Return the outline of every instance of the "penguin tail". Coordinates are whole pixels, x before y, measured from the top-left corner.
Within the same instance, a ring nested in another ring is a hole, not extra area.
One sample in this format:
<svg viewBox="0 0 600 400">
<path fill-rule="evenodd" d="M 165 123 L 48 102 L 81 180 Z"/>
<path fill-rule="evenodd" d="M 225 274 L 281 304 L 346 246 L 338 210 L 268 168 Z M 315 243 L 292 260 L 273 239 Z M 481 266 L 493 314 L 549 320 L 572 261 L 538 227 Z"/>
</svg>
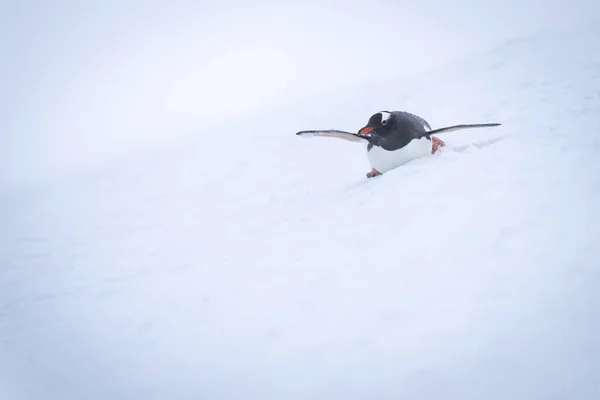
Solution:
<svg viewBox="0 0 600 400">
<path fill-rule="evenodd" d="M 500 126 L 500 123 L 485 123 L 483 124 L 464 124 L 445 127 L 432 130 L 426 132 L 427 136 L 440 133 L 466 129 L 493 127 Z"/>
</svg>

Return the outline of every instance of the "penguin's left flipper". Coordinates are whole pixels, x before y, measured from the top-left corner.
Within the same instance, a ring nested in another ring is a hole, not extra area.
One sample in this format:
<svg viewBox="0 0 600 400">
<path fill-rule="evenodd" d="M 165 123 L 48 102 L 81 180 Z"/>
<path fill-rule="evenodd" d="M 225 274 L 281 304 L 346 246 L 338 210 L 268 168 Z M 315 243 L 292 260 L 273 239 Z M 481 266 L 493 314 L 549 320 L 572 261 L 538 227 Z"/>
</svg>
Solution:
<svg viewBox="0 0 600 400">
<path fill-rule="evenodd" d="M 499 123 L 484 123 L 482 124 L 464 124 L 445 127 L 427 131 L 423 133 L 423 136 L 429 137 L 433 134 L 438 134 L 444 132 L 449 132 L 458 130 L 469 129 L 479 128 L 496 127 L 502 125 Z"/>
<path fill-rule="evenodd" d="M 318 136 L 339 138 L 344 140 L 361 143 L 369 143 L 368 137 L 349 132 L 338 130 L 331 129 L 329 130 L 308 130 L 300 131 L 296 133 L 297 136 L 310 137 Z"/>
</svg>

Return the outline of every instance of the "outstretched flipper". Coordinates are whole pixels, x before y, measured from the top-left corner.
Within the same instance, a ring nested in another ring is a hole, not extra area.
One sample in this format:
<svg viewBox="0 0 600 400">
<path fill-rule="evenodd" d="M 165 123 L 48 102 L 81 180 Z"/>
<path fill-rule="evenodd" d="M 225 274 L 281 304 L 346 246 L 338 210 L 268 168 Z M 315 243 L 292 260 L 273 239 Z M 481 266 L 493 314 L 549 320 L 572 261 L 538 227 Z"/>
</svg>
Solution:
<svg viewBox="0 0 600 400">
<path fill-rule="evenodd" d="M 338 138 L 349 141 L 361 143 L 370 143 L 370 136 L 361 135 L 354 133 L 338 130 L 331 129 L 329 130 L 310 130 L 300 131 L 296 133 L 296 135 L 306 137 L 322 136 L 323 137 L 333 137 Z"/>
<path fill-rule="evenodd" d="M 485 123 L 483 124 L 463 124 L 440 128 L 428 131 L 424 134 L 428 137 L 433 134 L 438 134 L 444 132 L 449 132 L 459 130 L 477 128 L 493 127 L 500 126 L 500 123 Z"/>
</svg>

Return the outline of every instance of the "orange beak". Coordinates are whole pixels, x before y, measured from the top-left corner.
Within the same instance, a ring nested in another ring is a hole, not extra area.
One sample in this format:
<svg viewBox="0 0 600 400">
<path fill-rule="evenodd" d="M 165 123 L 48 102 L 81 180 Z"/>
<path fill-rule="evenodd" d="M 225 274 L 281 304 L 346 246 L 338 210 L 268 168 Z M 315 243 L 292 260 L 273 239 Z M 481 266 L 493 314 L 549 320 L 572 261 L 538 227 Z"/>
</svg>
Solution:
<svg viewBox="0 0 600 400">
<path fill-rule="evenodd" d="M 376 128 L 367 126 L 359 130 L 358 134 L 361 135 L 366 135 L 375 129 Z"/>
</svg>

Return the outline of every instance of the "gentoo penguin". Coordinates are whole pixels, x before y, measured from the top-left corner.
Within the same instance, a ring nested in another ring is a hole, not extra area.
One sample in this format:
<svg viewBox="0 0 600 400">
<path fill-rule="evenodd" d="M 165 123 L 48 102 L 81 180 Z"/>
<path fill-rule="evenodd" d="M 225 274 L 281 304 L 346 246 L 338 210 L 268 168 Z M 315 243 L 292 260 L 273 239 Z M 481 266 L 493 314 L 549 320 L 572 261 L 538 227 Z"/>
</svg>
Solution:
<svg viewBox="0 0 600 400">
<path fill-rule="evenodd" d="M 372 168 L 366 177 L 374 177 L 405 164 L 411 161 L 434 153 L 438 146 L 442 146 L 446 144 L 437 138 L 436 149 L 431 137 L 428 133 L 431 129 L 429 123 L 421 117 L 402 111 L 389 112 L 381 111 L 371 116 L 366 126 L 359 130 L 358 134 L 364 136 L 369 135 L 370 139 L 367 145 L 367 157 Z"/>
<path fill-rule="evenodd" d="M 456 125 L 432 130 L 428 122 L 421 117 L 405 111 L 381 111 L 370 116 L 367 124 L 356 133 L 352 133 L 338 130 L 312 130 L 296 132 L 301 136 L 320 136 L 335 137 L 356 142 L 366 143 L 367 157 L 372 169 L 366 177 L 374 177 L 396 168 L 416 159 L 434 154 L 438 148 L 445 145 L 443 141 L 430 135 L 432 134 L 463 129 L 499 126 L 499 123 L 472 124 Z"/>
</svg>

